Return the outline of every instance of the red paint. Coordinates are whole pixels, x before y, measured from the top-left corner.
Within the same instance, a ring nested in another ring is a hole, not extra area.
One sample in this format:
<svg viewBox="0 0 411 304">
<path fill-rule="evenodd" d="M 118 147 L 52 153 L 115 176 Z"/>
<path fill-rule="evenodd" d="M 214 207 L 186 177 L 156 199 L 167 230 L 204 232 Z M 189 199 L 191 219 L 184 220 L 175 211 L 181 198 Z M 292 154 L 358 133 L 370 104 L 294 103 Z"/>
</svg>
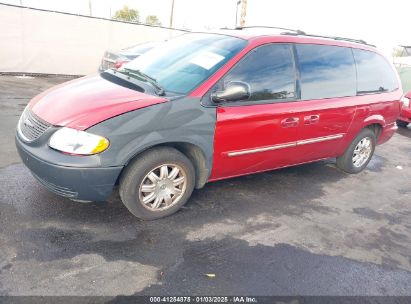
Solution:
<svg viewBox="0 0 411 304">
<path fill-rule="evenodd" d="M 394 123 L 397 118 L 402 89 L 398 89 L 394 92 L 351 97 L 269 104 L 245 106 L 241 107 L 219 107 L 217 111 L 217 121 L 215 135 L 213 167 L 210 181 L 231 177 L 260 172 L 322 159 L 339 156 L 343 153 L 361 129 L 371 124 L 379 124 L 382 129 L 377 143 L 382 143 L 389 139 L 395 131 Z M 243 56 L 256 47 L 269 43 L 304 43 L 328 45 L 357 48 L 379 53 L 375 48 L 364 45 L 337 40 L 296 36 L 266 36 L 249 39 L 249 44 L 216 73 L 190 94 L 193 97 L 201 97 L 209 91 Z M 245 155 L 229 157 L 227 152 L 253 149 L 335 135 L 342 134 L 343 138 Z M 299 125 L 294 126 L 296 117 Z M 283 126 L 289 124 L 288 128 Z"/>
<path fill-rule="evenodd" d="M 280 103 L 231 107 L 220 106 L 217 111 L 217 121 L 215 133 L 213 168 L 210 181 L 265 171 L 342 155 L 346 149 L 361 129 L 372 124 L 379 124 L 382 129 L 378 140 L 378 144 L 385 142 L 392 136 L 396 129 L 395 124 L 399 109 L 399 100 L 401 96 L 401 89 L 389 93 L 366 95 L 362 96 Z M 247 150 L 335 135 L 342 134 L 342 138 L 309 144 L 293 146 L 275 150 L 237 156 L 228 156 L 228 152 Z M 297 126 L 289 127 L 284 127 L 282 121 L 289 118 L 297 118 L 299 122 Z M 304 123 L 306 117 L 316 116 L 320 116 L 308 125 Z"/>
<path fill-rule="evenodd" d="M 265 152 L 232 157 L 228 156 L 226 152 L 233 151 L 238 151 L 292 142 L 297 140 L 297 127 L 282 128 L 281 121 L 289 117 L 295 116 L 292 112 L 295 107 L 292 103 L 283 103 L 274 105 L 270 104 L 246 106 L 242 107 L 219 107 L 217 110 L 217 123 L 215 133 L 213 168 L 211 180 L 240 175 L 258 171 L 277 166 L 284 166 L 294 161 L 295 153 L 284 153 L 284 149 L 269 151 Z"/>
<path fill-rule="evenodd" d="M 167 99 L 138 92 L 115 84 L 105 80 L 99 76 L 85 77 L 61 84 L 46 91 L 33 98 L 30 104 L 34 113 L 46 121 L 54 125 L 65 126 L 81 130 L 86 129 L 100 122 L 110 118 L 124 113 L 167 101 Z"/>
<path fill-rule="evenodd" d="M 402 106 L 399 118 L 398 119 L 406 122 L 411 123 L 411 101 L 408 107 Z M 409 92 L 404 96 L 411 100 L 411 92 Z"/>
</svg>

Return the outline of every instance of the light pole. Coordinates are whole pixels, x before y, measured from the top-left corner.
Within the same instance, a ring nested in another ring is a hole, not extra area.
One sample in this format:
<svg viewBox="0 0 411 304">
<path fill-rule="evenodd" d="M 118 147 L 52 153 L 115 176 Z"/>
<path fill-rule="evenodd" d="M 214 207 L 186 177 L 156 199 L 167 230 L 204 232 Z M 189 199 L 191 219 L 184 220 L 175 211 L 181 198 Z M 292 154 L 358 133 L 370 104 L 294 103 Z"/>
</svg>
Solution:
<svg viewBox="0 0 411 304">
<path fill-rule="evenodd" d="M 170 18 L 170 22 L 169 27 L 172 28 L 173 21 L 174 5 L 174 0 L 172 0 L 171 11 Z"/>
<path fill-rule="evenodd" d="M 240 23 L 240 27 L 243 27 L 245 24 L 245 20 L 247 9 L 247 0 L 242 0 L 241 7 Z"/>
<path fill-rule="evenodd" d="M 238 0 L 236 4 L 236 13 L 235 24 L 235 28 L 237 27 L 238 21 L 238 8 L 241 3 L 241 0 Z"/>
<path fill-rule="evenodd" d="M 92 4 L 91 0 L 89 0 L 89 16 L 92 16 Z"/>
</svg>

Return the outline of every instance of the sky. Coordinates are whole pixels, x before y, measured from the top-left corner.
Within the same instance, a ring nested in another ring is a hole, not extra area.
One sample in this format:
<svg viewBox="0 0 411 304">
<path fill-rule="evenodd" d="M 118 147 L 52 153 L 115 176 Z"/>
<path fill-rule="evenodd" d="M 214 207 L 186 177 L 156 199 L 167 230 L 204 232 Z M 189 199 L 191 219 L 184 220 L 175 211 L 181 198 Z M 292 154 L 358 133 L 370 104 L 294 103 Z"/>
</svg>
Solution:
<svg viewBox="0 0 411 304">
<path fill-rule="evenodd" d="M 248 0 L 246 20 L 246 25 L 260 25 L 275 26 L 299 29 L 313 34 L 339 36 L 362 39 L 372 44 L 376 44 L 385 54 L 390 54 L 393 47 L 399 44 L 411 44 L 411 23 L 410 19 L 411 1 L 407 0 L 341 0 Z M 108 18 L 125 5 L 139 10 L 141 16 L 140 20 L 144 21 L 147 15 L 156 15 L 165 26 L 169 25 L 172 0 L 2 0 L 0 2 L 47 9 L 86 15 L 90 15 L 89 2 L 92 8 L 91 12 L 93 16 Z M 214 29 L 224 27 L 231 27 L 235 26 L 237 0 L 175 0 L 173 26 L 177 28 L 185 28 L 197 30 Z"/>
</svg>

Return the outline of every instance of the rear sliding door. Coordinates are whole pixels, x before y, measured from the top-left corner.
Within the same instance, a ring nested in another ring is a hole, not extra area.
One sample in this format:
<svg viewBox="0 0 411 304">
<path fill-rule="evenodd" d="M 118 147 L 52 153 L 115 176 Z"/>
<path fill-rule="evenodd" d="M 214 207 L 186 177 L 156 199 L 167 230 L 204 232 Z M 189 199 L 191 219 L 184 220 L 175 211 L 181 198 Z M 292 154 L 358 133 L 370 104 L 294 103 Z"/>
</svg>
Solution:
<svg viewBox="0 0 411 304">
<path fill-rule="evenodd" d="M 300 79 L 301 95 L 301 101 L 295 104 L 300 122 L 298 130 L 298 139 L 296 149 L 299 157 L 296 162 L 305 162 L 323 158 L 336 156 L 352 121 L 356 110 L 356 70 L 354 58 L 351 48 L 327 45 L 307 44 L 296 44 L 295 48 Z"/>
</svg>

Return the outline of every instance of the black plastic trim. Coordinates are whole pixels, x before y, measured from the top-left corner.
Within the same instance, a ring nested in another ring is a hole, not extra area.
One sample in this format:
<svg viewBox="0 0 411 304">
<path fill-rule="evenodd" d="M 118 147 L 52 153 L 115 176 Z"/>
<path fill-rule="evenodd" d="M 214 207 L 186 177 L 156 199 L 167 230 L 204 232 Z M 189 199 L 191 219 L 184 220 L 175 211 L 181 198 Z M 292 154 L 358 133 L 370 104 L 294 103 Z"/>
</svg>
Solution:
<svg viewBox="0 0 411 304">
<path fill-rule="evenodd" d="M 49 190 L 61 196 L 79 200 L 96 201 L 104 201 L 111 195 L 113 188 L 123 167 L 94 167 L 83 168 L 58 165 L 39 158 L 28 151 L 25 144 L 16 136 L 15 140 L 18 152 L 23 162 L 30 170 L 35 177 Z M 44 147 L 40 149 L 50 149 Z"/>
</svg>

